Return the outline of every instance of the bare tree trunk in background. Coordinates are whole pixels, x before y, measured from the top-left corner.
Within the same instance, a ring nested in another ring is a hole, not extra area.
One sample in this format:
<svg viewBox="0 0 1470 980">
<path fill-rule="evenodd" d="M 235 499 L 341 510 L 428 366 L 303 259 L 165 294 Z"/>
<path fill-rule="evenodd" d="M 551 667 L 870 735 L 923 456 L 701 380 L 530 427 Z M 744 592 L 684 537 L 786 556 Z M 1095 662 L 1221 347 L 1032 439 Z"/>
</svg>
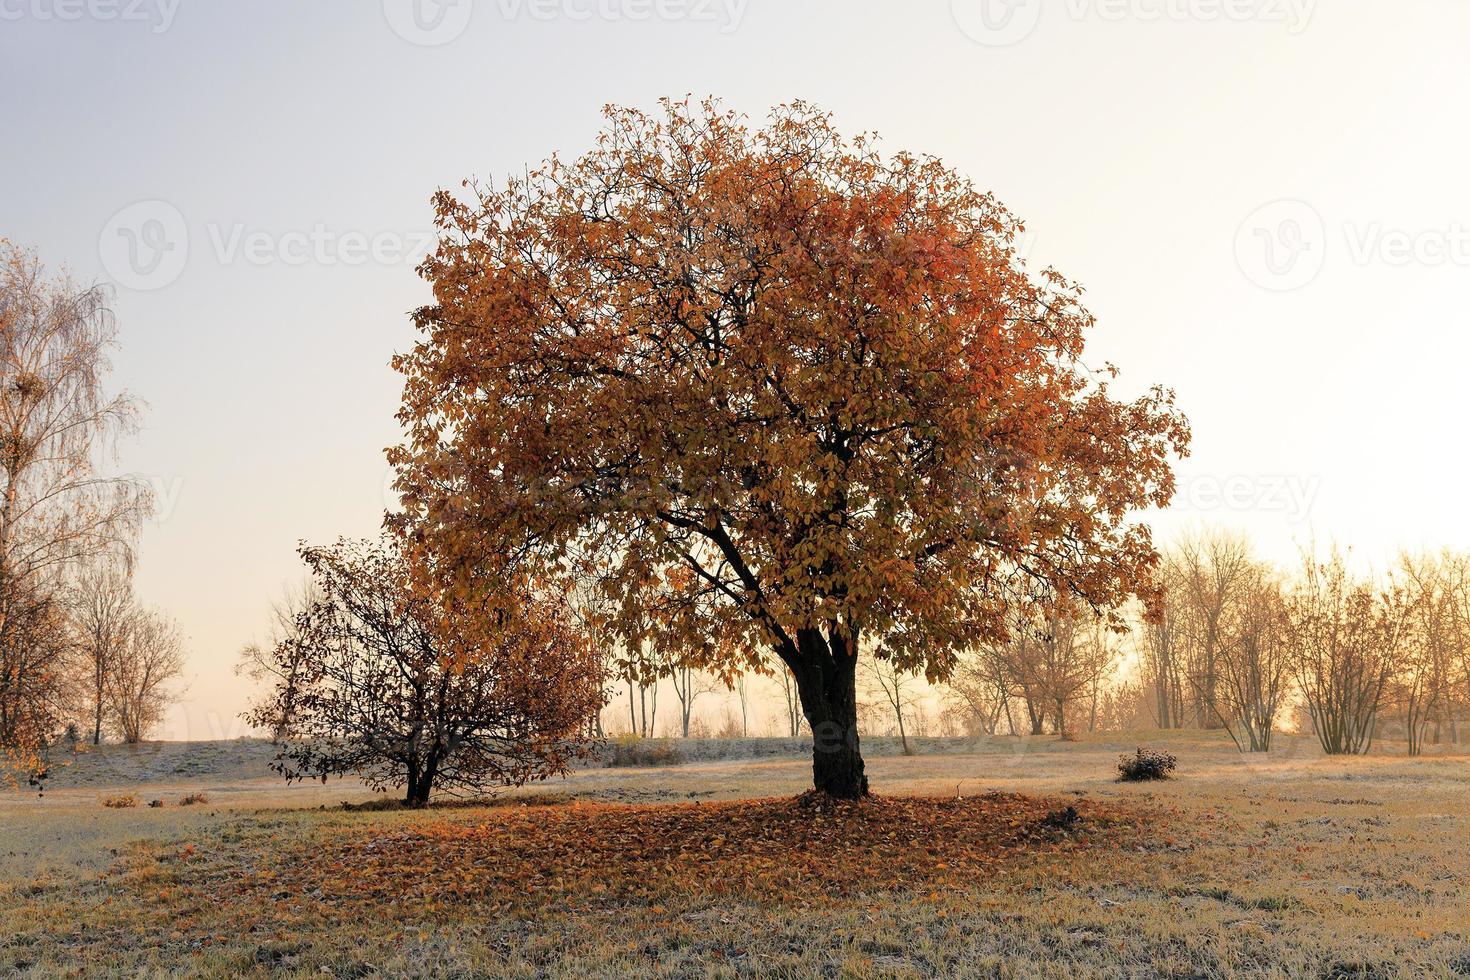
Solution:
<svg viewBox="0 0 1470 980">
<path fill-rule="evenodd" d="M 1254 574 L 1248 539 L 1222 530 L 1184 537 L 1166 559 L 1168 575 L 1178 595 L 1181 626 L 1188 639 L 1193 661 L 1187 675 L 1194 694 L 1196 719 L 1201 728 L 1214 729 L 1225 727 L 1225 714 L 1217 703 L 1221 669 L 1236 609 Z"/>
<path fill-rule="evenodd" d="M 903 752 L 907 756 L 915 753 L 908 740 L 904 714 L 904 710 L 911 697 L 907 694 L 907 676 L 894 665 L 892 661 L 883 657 L 873 657 L 870 661 L 870 673 L 894 713 Z"/>
<path fill-rule="evenodd" d="M 1327 754 L 1363 754 L 1373 743 L 1377 716 L 1401 646 L 1406 618 L 1401 595 L 1376 593 L 1368 584 L 1351 579 L 1343 556 L 1336 551 L 1326 563 L 1319 564 L 1313 555 L 1304 555 L 1303 570 L 1287 601 L 1289 638 L 1295 680 L 1307 707 L 1318 739 Z"/>
<path fill-rule="evenodd" d="M 680 710 L 681 735 L 685 738 L 689 738 L 692 715 L 698 697 L 714 691 L 714 687 L 703 673 L 687 663 L 675 665 L 670 673 Z"/>
<path fill-rule="evenodd" d="M 1447 554 L 1400 557 L 1399 564 L 1406 615 L 1403 643 L 1391 683 L 1391 699 L 1402 708 L 1410 757 L 1420 755 L 1432 722 L 1434 743 L 1439 743 L 1445 710 L 1452 700 L 1456 657 L 1470 644 L 1470 636 L 1465 619 L 1459 615 L 1459 606 L 1469 580 L 1466 557 Z"/>
<path fill-rule="evenodd" d="M 749 738 L 748 715 L 748 703 L 746 677 L 743 673 L 738 677 L 736 682 L 741 711 L 741 726 L 743 738 Z"/>
<path fill-rule="evenodd" d="M 182 631 L 174 621 L 155 611 L 141 611 L 134 614 L 125 642 L 121 644 L 108 675 L 107 694 L 110 719 L 125 742 L 134 745 L 147 737 L 162 720 L 167 709 L 179 696 L 174 687 L 182 677 L 184 669 L 184 645 Z"/>
<path fill-rule="evenodd" d="M 783 691 L 783 698 L 785 702 L 789 736 L 793 738 L 799 737 L 801 728 L 802 714 L 797 682 L 790 670 L 782 670 L 780 675 Z"/>
<path fill-rule="evenodd" d="M 1286 615 L 1280 588 L 1271 570 L 1256 563 L 1250 582 L 1242 586 L 1232 621 L 1230 641 L 1225 648 L 1221 660 L 1218 709 L 1222 710 L 1221 719 L 1239 750 L 1254 752 L 1270 751 L 1275 718 L 1285 694 L 1290 671 L 1290 661 L 1286 644 Z"/>
<path fill-rule="evenodd" d="M 1023 698 L 1030 725 L 1029 734 L 1033 736 L 1044 735 L 1046 715 L 1040 700 L 1027 695 Z"/>
<path fill-rule="evenodd" d="M 1019 734 L 1012 711 L 1010 696 L 1004 697 L 1004 708 L 1010 735 L 1015 737 Z"/>
<path fill-rule="evenodd" d="M 92 711 L 92 745 L 100 745 L 111 677 L 119 665 L 136 615 L 130 579 L 125 569 L 103 562 L 84 573 L 71 593 L 70 609 L 72 623 L 77 635 L 78 651 L 85 665 Z"/>
<path fill-rule="evenodd" d="M 1166 561 L 1159 574 L 1159 585 L 1162 591 L 1162 607 L 1159 621 L 1145 624 L 1142 663 L 1143 674 L 1152 692 L 1152 712 L 1157 725 L 1165 730 L 1181 728 L 1184 723 L 1184 683 L 1182 675 L 1182 664 L 1185 656 L 1179 624 L 1179 609 L 1180 599 L 1177 581 L 1170 564 Z"/>
</svg>

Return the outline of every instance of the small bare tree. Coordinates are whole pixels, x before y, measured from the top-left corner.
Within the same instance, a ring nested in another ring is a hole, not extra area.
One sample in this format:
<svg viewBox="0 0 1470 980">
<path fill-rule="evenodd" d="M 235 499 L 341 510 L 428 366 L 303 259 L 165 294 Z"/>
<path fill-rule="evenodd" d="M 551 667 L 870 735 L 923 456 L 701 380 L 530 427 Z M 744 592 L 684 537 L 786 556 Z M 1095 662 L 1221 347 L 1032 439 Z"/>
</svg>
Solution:
<svg viewBox="0 0 1470 980">
<path fill-rule="evenodd" d="M 1288 636 L 1294 678 L 1306 705 L 1318 740 L 1327 754 L 1363 754 L 1373 743 L 1377 718 L 1394 667 L 1406 617 L 1402 598 L 1394 593 L 1377 593 L 1368 583 L 1352 579 L 1341 551 L 1334 549 L 1328 560 L 1320 563 L 1311 552 L 1304 554 L 1301 575 L 1286 599 Z"/>
<path fill-rule="evenodd" d="M 903 753 L 912 756 L 915 750 L 909 739 L 906 715 L 914 712 L 917 707 L 917 694 L 914 689 L 917 678 L 912 672 L 903 670 L 891 658 L 880 654 L 868 658 L 867 665 L 869 679 L 893 714 Z"/>
<path fill-rule="evenodd" d="M 256 725 L 279 726 L 276 768 L 289 780 L 358 773 L 373 787 L 405 786 L 405 803 L 423 807 L 438 788 L 476 791 L 494 784 L 516 784 L 566 771 L 586 734 L 588 717 L 601 709 L 604 674 L 599 652 L 579 630 L 563 596 L 522 588 L 505 595 L 425 595 L 416 590 L 410 566 L 392 539 L 381 542 L 340 542 L 334 546 L 300 550 L 321 592 L 299 615 L 293 632 L 270 653 L 272 687 L 247 717 Z"/>
<path fill-rule="evenodd" d="M 84 571 L 71 593 L 70 612 L 80 669 L 89 702 L 92 745 L 100 744 L 109 704 L 109 690 L 115 671 L 120 668 L 136 612 L 131 581 L 126 568 L 111 562 L 102 562 Z"/>
<path fill-rule="evenodd" d="M 1111 676 L 1120 656 L 1117 633 L 1103 617 L 1092 617 L 1079 641 L 1075 654 L 1077 670 L 1080 674 L 1082 682 L 1080 697 L 1086 700 L 1088 733 L 1098 730 L 1099 713 Z"/>
<path fill-rule="evenodd" d="M 647 642 L 640 638 L 622 642 L 613 658 L 613 665 L 616 675 L 627 686 L 629 705 L 630 733 L 645 738 L 654 735 L 658 708 L 659 674 L 658 658 L 651 651 Z"/>
<path fill-rule="evenodd" d="M 1291 673 L 1286 638 L 1286 615 L 1280 588 L 1267 566 L 1255 564 L 1247 582 L 1242 583 L 1233 601 L 1229 624 L 1222 632 L 1222 645 L 1218 661 L 1215 710 L 1240 751 L 1264 752 L 1270 749 L 1275 720 L 1285 696 Z"/>
<path fill-rule="evenodd" d="M 1452 701 L 1456 665 L 1467 646 L 1464 618 L 1458 614 L 1466 576 L 1465 558 L 1443 553 L 1415 556 L 1401 555 L 1398 569 L 1405 607 L 1405 622 L 1402 647 L 1390 685 L 1392 699 L 1403 713 L 1408 755 L 1420 755 L 1430 722 Z"/>
<path fill-rule="evenodd" d="M 1185 627 L 1182 592 L 1175 563 L 1165 559 L 1156 575 L 1160 598 L 1156 617 L 1143 621 L 1139 633 L 1141 637 L 1140 664 L 1143 678 L 1150 694 L 1150 709 L 1156 724 L 1163 729 L 1177 729 L 1185 726 L 1186 680 L 1188 648 Z"/>
<path fill-rule="evenodd" d="M 697 700 L 702 696 L 719 692 L 719 687 L 709 676 L 695 667 L 686 660 L 674 664 L 668 671 L 678 701 L 680 729 L 681 737 L 689 738 L 691 721 Z"/>
<path fill-rule="evenodd" d="M 1048 715 L 1048 693 L 1045 667 L 1046 657 L 1042 639 L 1031 625 L 1024 624 L 1003 641 L 982 647 L 978 654 L 988 661 L 986 669 L 1002 687 L 1001 700 L 1006 709 L 1012 731 L 1017 730 L 1014 720 L 1010 718 L 1010 701 L 1019 700 L 1025 712 L 1029 734 L 1036 736 L 1044 733 Z"/>
<path fill-rule="evenodd" d="M 179 695 L 177 686 L 184 674 L 185 646 L 183 634 L 176 621 L 155 610 L 136 610 L 129 616 L 124 637 L 105 676 L 105 690 L 110 720 L 120 738 L 129 745 L 139 743 L 156 728 Z"/>
<path fill-rule="evenodd" d="M 790 671 L 780 667 L 776 672 L 781 686 L 786 723 L 786 729 L 789 737 L 795 738 L 799 736 L 804 718 L 802 711 L 796 682 Z"/>
<path fill-rule="evenodd" d="M 1175 625 L 1182 628 L 1188 651 L 1186 673 L 1193 697 L 1195 719 L 1200 728 L 1222 728 L 1227 713 L 1217 702 L 1223 658 L 1231 640 L 1230 633 L 1241 602 L 1252 587 L 1255 573 L 1248 540 L 1243 535 L 1217 530 L 1184 535 L 1166 559 L 1180 614 Z"/>
<path fill-rule="evenodd" d="M 741 738 L 749 738 L 749 696 L 746 672 L 740 672 L 734 680 L 734 689 L 740 705 L 740 716 Z"/>
<path fill-rule="evenodd" d="M 1055 734 L 1070 735 L 1073 727 L 1068 717 L 1079 702 L 1088 701 L 1088 727 L 1095 726 L 1097 705 L 1106 676 L 1118 655 L 1107 622 L 1070 599 L 1051 599 L 1040 605 L 1014 627 L 1005 642 L 984 647 L 981 654 L 991 661 L 990 671 L 1005 683 L 1007 697 L 1019 697 L 1026 710 L 1032 735 L 1042 735 L 1049 720 Z"/>
<path fill-rule="evenodd" d="M 284 645 L 299 641 L 302 621 L 301 617 L 325 599 L 314 580 L 308 579 L 294 587 L 287 587 L 279 599 L 272 603 L 265 642 L 253 641 L 241 648 L 234 672 L 258 685 L 265 684 L 291 686 L 292 679 L 281 674 L 283 663 L 274 653 Z M 262 716 L 256 722 L 269 731 L 273 739 L 278 740 L 283 737 L 287 720 L 283 717 L 267 718 Z"/>
<path fill-rule="evenodd" d="M 995 658 L 980 656 L 970 656 L 962 659 L 945 685 L 945 700 L 950 709 L 961 718 L 966 733 L 972 736 L 997 734 L 1002 714 L 1009 715 L 1006 678 L 997 671 Z M 1011 735 L 1016 733 L 1012 722 Z"/>
</svg>

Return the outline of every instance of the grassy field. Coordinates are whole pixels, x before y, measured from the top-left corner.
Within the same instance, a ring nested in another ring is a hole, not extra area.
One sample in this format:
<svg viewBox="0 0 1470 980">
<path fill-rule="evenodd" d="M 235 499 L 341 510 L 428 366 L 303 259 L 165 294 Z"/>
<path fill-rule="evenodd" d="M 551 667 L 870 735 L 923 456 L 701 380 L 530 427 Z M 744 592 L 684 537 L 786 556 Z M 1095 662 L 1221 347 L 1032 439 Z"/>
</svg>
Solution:
<svg viewBox="0 0 1470 980">
<path fill-rule="evenodd" d="M 25 975 L 670 976 L 1210 976 L 1353 977 L 1470 976 L 1470 759 L 1454 756 L 1323 759 L 1308 739 L 1286 738 L 1268 758 L 1241 756 L 1213 735 L 1084 740 L 1000 739 L 911 756 L 877 754 L 868 763 L 878 801 L 855 807 L 804 808 L 809 763 L 783 755 L 634 768 L 594 768 L 484 804 L 415 812 L 342 809 L 374 797 L 354 782 L 284 788 L 261 771 L 267 756 L 250 743 L 165 747 L 150 765 L 112 750 L 79 760 L 43 798 L 17 793 L 0 798 L 0 971 Z M 1116 758 L 1143 739 L 1180 756 L 1179 778 L 1159 785 L 1114 782 Z M 126 792 L 139 797 L 137 808 L 109 809 L 101 801 Z"/>
</svg>

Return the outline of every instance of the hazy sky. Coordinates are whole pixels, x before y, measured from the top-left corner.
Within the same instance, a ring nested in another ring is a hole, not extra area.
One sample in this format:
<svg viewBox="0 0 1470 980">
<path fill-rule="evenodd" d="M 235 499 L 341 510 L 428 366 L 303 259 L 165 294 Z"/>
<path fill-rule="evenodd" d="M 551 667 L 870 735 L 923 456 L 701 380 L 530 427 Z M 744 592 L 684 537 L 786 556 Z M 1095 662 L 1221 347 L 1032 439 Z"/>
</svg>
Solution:
<svg viewBox="0 0 1470 980">
<path fill-rule="evenodd" d="M 1309 0 L 498 0 L 308 0 L 0 0 L 0 232 L 83 278 L 115 281 L 122 343 L 114 380 L 148 401 L 146 430 L 123 448 L 122 469 L 154 480 L 161 513 L 142 535 L 138 591 L 180 619 L 191 638 L 191 690 L 165 736 L 207 738 L 239 735 L 246 687 L 230 672 L 239 646 L 262 633 L 270 601 L 299 576 L 295 542 L 374 533 L 385 505 L 383 448 L 396 440 L 397 381 L 386 362 L 414 339 L 406 313 L 427 297 L 411 268 L 430 225 L 429 194 L 473 174 L 494 178 L 556 150 L 572 156 L 591 144 L 607 101 L 650 108 L 662 94 L 715 94 L 751 116 L 796 97 L 828 107 L 844 130 L 876 129 L 890 148 L 932 153 L 971 175 L 1027 222 L 1030 259 L 1083 282 L 1098 320 L 1090 358 L 1120 364 L 1126 387 L 1174 385 L 1196 433 L 1179 503 L 1160 528 L 1200 520 L 1246 527 L 1269 557 L 1290 558 L 1299 539 L 1335 536 L 1380 563 L 1399 545 L 1470 547 L 1463 440 L 1470 244 L 1468 5 L 1461 0 L 1314 3 Z"/>
</svg>

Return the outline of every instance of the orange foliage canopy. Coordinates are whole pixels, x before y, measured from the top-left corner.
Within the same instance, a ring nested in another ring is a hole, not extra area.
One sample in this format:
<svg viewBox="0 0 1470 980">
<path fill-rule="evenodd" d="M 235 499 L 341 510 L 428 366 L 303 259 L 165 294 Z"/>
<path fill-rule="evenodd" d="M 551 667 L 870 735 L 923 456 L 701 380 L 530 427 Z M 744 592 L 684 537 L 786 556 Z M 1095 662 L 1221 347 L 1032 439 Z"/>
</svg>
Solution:
<svg viewBox="0 0 1470 980">
<path fill-rule="evenodd" d="M 862 645 L 941 679 L 961 650 L 1003 638 L 1020 608 L 1063 592 L 1105 610 L 1144 590 L 1156 556 L 1148 531 L 1128 519 L 1137 509 L 1167 504 L 1174 486 L 1170 460 L 1187 447 L 1188 427 L 1164 389 L 1121 402 L 1107 388 L 1112 368 L 1094 373 L 1080 361 L 1090 317 L 1075 285 L 1054 272 L 1028 273 L 1015 247 L 1021 225 L 994 198 L 930 157 L 880 155 L 871 137 L 842 138 L 825 115 L 802 103 L 778 108 L 760 130 L 715 104 L 665 103 L 659 116 L 611 107 L 596 149 L 571 164 L 554 158 L 522 178 L 437 199 L 441 246 L 423 268 L 436 300 L 416 313 L 423 340 L 394 364 L 407 378 L 400 417 L 409 439 L 391 454 L 415 541 L 462 582 L 522 564 L 600 580 L 620 627 L 718 670 L 761 665 L 770 651 L 796 675 L 808 721 L 856 747 L 850 669 Z M 847 759 L 845 796 L 866 787 Z"/>
</svg>

